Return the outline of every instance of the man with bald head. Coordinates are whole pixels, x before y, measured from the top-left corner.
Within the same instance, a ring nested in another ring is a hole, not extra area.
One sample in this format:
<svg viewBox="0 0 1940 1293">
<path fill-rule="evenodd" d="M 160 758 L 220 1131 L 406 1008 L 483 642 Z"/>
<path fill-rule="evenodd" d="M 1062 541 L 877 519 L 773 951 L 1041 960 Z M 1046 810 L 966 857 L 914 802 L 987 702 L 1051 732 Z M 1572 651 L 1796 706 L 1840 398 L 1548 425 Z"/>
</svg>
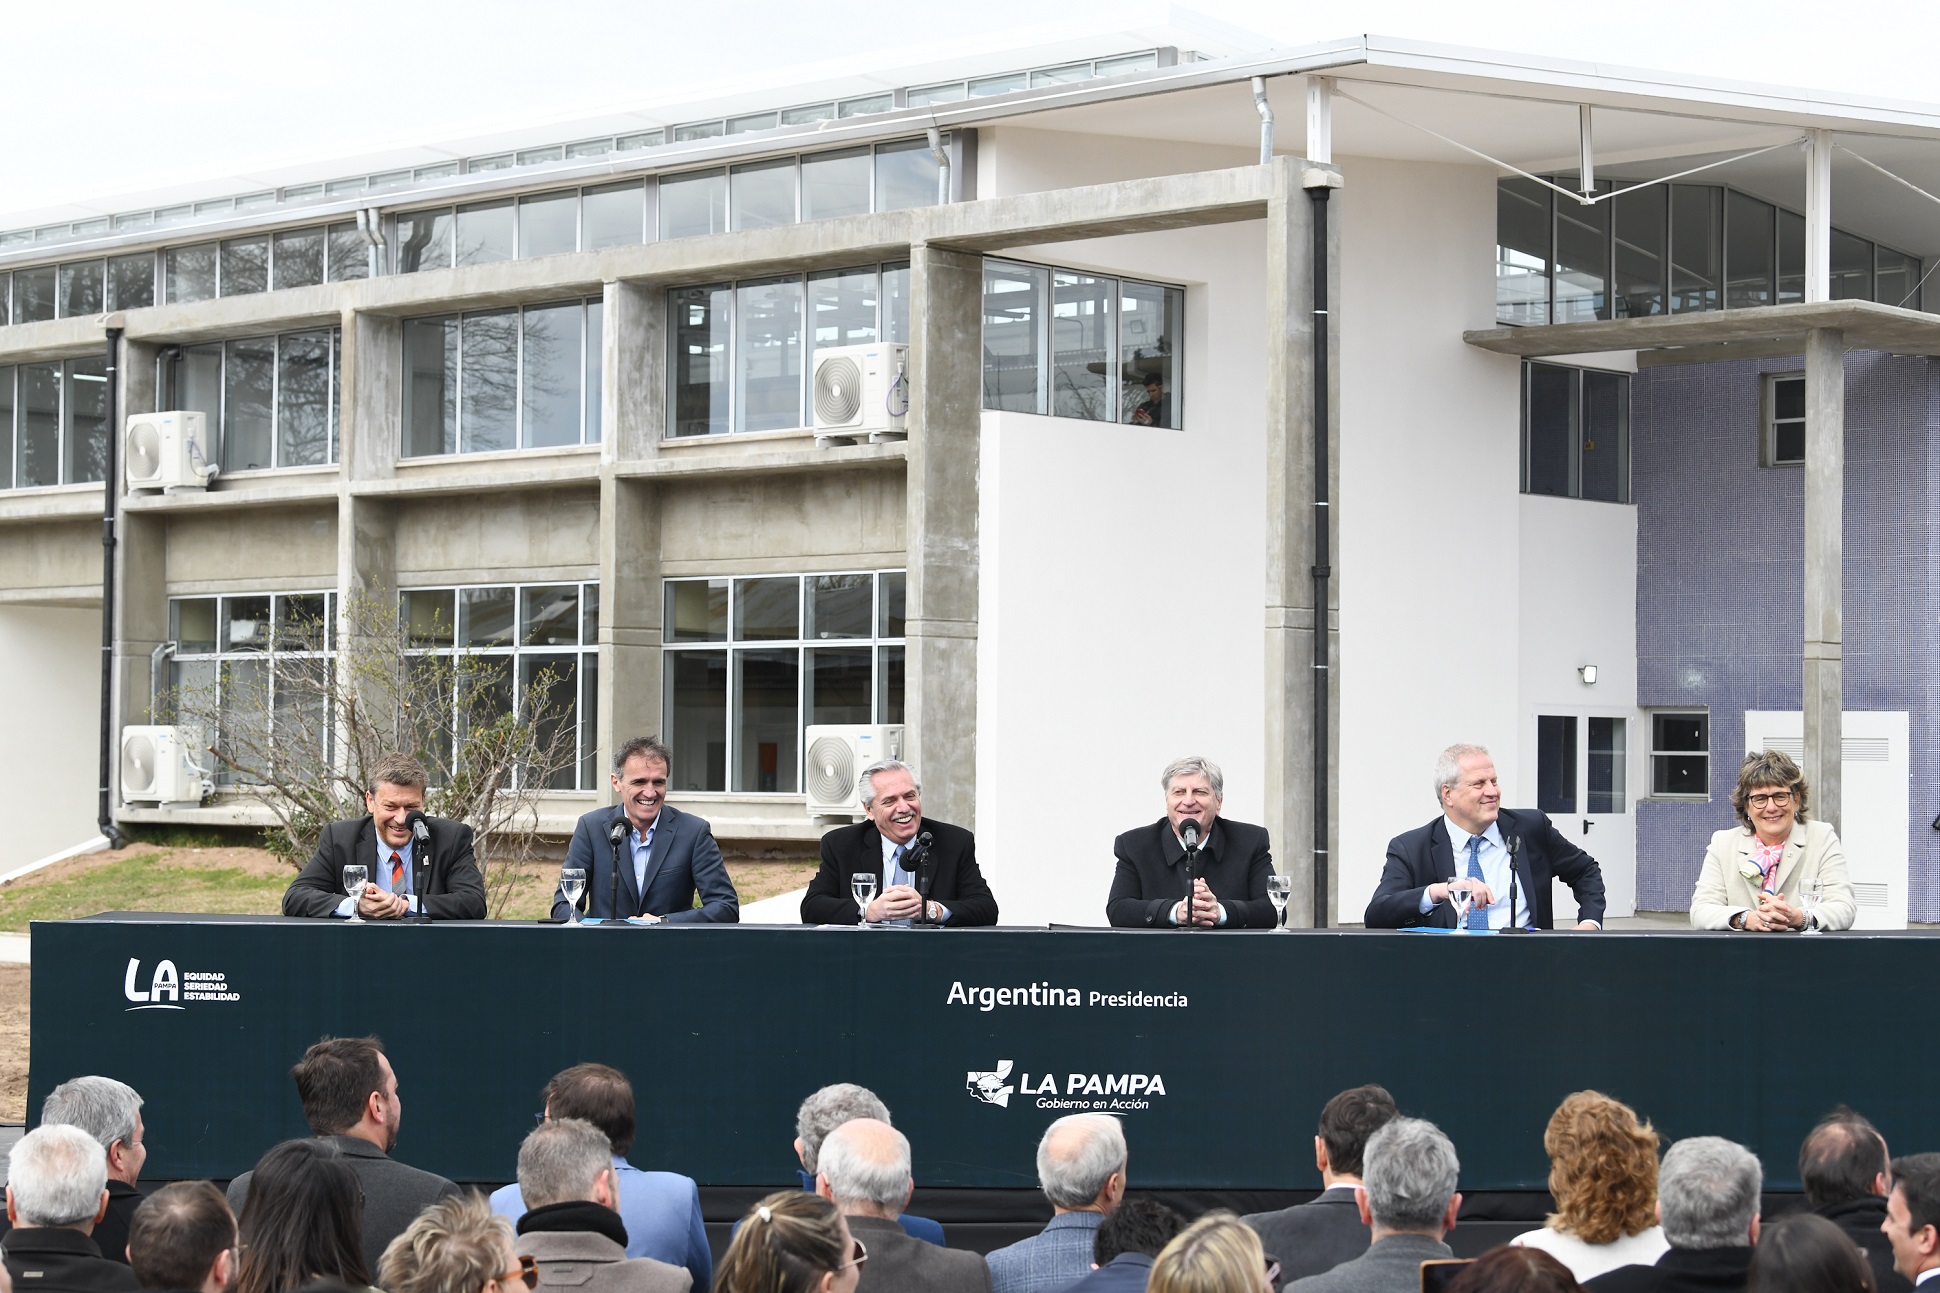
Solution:
<svg viewBox="0 0 1940 1293">
<path fill-rule="evenodd" d="M 1045 1293 L 1063 1288 L 1091 1273 L 1097 1228 L 1124 1201 L 1128 1152 L 1119 1120 L 1104 1114 L 1074 1114 L 1055 1120 L 1042 1137 L 1036 1156 L 1041 1186 L 1055 1213 L 1041 1233 L 987 1254 L 994 1293 Z"/>
<path fill-rule="evenodd" d="M 824 1139 L 818 1157 L 817 1190 L 844 1214 L 852 1235 L 869 1253 L 861 1267 L 857 1293 L 918 1289 L 940 1293 L 989 1293 L 992 1284 L 983 1258 L 973 1253 L 948 1249 L 910 1237 L 896 1222 L 914 1190 L 908 1139 L 886 1123 L 869 1117 L 843 1123 Z"/>
</svg>

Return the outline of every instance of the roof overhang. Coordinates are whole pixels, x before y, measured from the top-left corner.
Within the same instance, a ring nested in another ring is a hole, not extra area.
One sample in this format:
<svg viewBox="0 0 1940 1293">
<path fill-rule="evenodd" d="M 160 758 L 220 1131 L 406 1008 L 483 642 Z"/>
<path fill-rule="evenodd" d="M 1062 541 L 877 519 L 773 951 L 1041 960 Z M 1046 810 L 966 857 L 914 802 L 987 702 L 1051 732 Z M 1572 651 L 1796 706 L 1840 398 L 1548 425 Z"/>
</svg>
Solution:
<svg viewBox="0 0 1940 1293">
<path fill-rule="evenodd" d="M 1782 353 L 1802 349 L 1807 333 L 1824 329 L 1841 331 L 1846 348 L 1940 357 L 1940 316 L 1865 301 L 1845 300 L 1821 303 L 1802 303 L 1616 320 L 1470 330 L 1463 333 L 1465 342 L 1482 349 L 1531 359 L 1607 352 L 1640 351 L 1639 363 L 1648 363 L 1647 353 L 1692 350 L 1691 359 L 1716 359 L 1731 353 Z M 1661 354 L 1655 358 L 1675 362 L 1673 355 Z"/>
</svg>

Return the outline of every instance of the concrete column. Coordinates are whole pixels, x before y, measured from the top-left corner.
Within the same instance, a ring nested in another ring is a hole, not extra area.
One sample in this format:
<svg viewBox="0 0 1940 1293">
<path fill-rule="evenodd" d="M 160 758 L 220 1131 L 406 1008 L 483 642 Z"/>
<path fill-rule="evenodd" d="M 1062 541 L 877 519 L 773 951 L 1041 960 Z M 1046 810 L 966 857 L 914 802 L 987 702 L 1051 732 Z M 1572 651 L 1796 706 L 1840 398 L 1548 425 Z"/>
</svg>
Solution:
<svg viewBox="0 0 1940 1293">
<path fill-rule="evenodd" d="M 636 461 L 654 457 L 667 429 L 667 293 L 663 288 L 611 281 L 605 285 L 603 310 L 602 397 L 603 458 L 607 461 Z"/>
<path fill-rule="evenodd" d="M 982 258 L 920 243 L 912 247 L 909 443 L 907 477 L 906 756 L 923 777 L 926 816 L 974 828 L 976 804 L 977 641 L 979 608 L 979 490 L 982 369 L 981 322 Z"/>
<path fill-rule="evenodd" d="M 1838 829 L 1842 820 L 1842 586 L 1844 342 L 1841 330 L 1817 328 L 1808 333 L 1805 358 L 1806 432 L 1804 495 L 1804 620 L 1803 675 L 1804 769 L 1811 791 L 1813 813 Z"/>
<path fill-rule="evenodd" d="M 1830 301 L 1830 245 L 1832 196 L 1831 179 L 1832 131 L 1823 129 L 1807 130 L 1808 141 L 1806 146 L 1807 174 L 1806 178 L 1805 301 L 1809 303 Z"/>
<path fill-rule="evenodd" d="M 396 318 L 346 310 L 341 324 L 342 342 L 340 381 L 342 407 L 339 453 L 342 474 L 345 480 L 385 479 L 393 476 L 400 449 L 403 402 L 402 323 Z"/>
<path fill-rule="evenodd" d="M 620 478 L 609 470 L 603 474 L 601 485 L 598 731 L 598 783 L 603 803 L 610 801 L 610 785 L 604 775 L 618 746 L 634 736 L 664 734 L 663 713 L 661 514 L 658 488 L 651 480 Z M 675 748 L 676 771 L 682 763 L 683 751 Z M 691 750 L 685 755 L 703 759 L 705 751 Z"/>
<path fill-rule="evenodd" d="M 1286 921 L 1289 927 L 1330 925 L 1341 911 L 1338 893 L 1338 672 L 1329 669 L 1327 803 L 1329 830 L 1324 859 L 1316 854 L 1314 800 L 1314 687 L 1316 624 L 1327 634 L 1329 661 L 1338 664 L 1338 574 L 1331 576 L 1325 616 L 1316 617 L 1314 603 L 1314 479 L 1315 457 L 1312 263 L 1314 203 L 1298 182 L 1303 161 L 1284 157 L 1275 161 L 1274 189 L 1267 211 L 1267 393 L 1266 430 L 1267 536 L 1265 738 L 1267 823 L 1282 872 L 1293 880 Z M 1329 500 L 1339 502 L 1338 322 L 1329 326 L 1328 485 Z M 1339 204 L 1329 202 L 1329 303 L 1339 302 Z M 1330 911 L 1313 910 L 1315 866 L 1326 866 Z M 1337 507 L 1329 506 L 1329 547 L 1338 551 Z"/>
</svg>

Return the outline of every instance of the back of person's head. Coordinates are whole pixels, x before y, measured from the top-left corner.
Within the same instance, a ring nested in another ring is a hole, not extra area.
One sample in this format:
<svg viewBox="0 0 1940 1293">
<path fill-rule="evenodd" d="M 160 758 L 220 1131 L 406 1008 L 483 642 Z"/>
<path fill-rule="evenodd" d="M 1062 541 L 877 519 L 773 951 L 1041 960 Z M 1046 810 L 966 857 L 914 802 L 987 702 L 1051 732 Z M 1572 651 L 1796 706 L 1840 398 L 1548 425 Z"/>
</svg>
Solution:
<svg viewBox="0 0 1940 1293">
<path fill-rule="evenodd" d="M 1126 1252 L 1156 1256 L 1185 1226 L 1184 1220 L 1176 1211 L 1156 1200 L 1145 1198 L 1128 1198 L 1104 1219 L 1097 1229 L 1093 1243 L 1094 1262 L 1101 1267 Z"/>
<path fill-rule="evenodd" d="M 1598 1092 L 1585 1090 L 1568 1095 L 1551 1116 L 1543 1142 L 1552 1164 L 1548 1185 L 1558 1207 L 1549 1224 L 1590 1244 L 1600 1245 L 1637 1234 L 1656 1224 L 1659 1134 L 1624 1103 Z"/>
<path fill-rule="evenodd" d="M 1843 1104 L 1827 1115 L 1808 1133 L 1799 1151 L 1798 1170 L 1808 1206 L 1816 1209 L 1878 1195 L 1877 1183 L 1887 1170 L 1887 1150 L 1882 1136 L 1867 1119 Z"/>
<path fill-rule="evenodd" d="M 1380 1086 L 1369 1084 L 1342 1091 L 1327 1102 L 1320 1117 L 1318 1133 L 1326 1149 L 1331 1169 L 1336 1175 L 1361 1176 L 1363 1171 L 1365 1146 L 1370 1135 L 1398 1115 L 1396 1104 L 1387 1090 Z"/>
<path fill-rule="evenodd" d="M 85 1131 L 106 1149 L 118 1140 L 131 1145 L 134 1140 L 138 1113 L 144 1103 L 134 1088 L 111 1078 L 90 1075 L 73 1078 L 54 1088 L 42 1102 L 40 1125 L 70 1125 Z"/>
<path fill-rule="evenodd" d="M 242 1256 L 234 1293 L 288 1293 L 317 1275 L 340 1280 L 355 1287 L 371 1283 L 363 1252 L 364 1197 L 358 1177 L 337 1147 L 327 1141 L 304 1139 L 283 1142 L 269 1150 L 256 1164 L 237 1226 Z"/>
<path fill-rule="evenodd" d="M 309 1048 L 291 1071 L 307 1123 L 316 1136 L 340 1134 L 357 1125 L 364 1116 L 369 1095 L 383 1089 L 384 1083 L 379 1058 L 383 1053 L 381 1042 L 374 1036 L 355 1038 L 325 1038 Z"/>
<path fill-rule="evenodd" d="M 7 1183 L 20 1224 L 25 1227 L 67 1227 L 92 1223 L 98 1217 L 107 1180 L 106 1149 L 82 1128 L 66 1125 L 43 1125 L 21 1137 L 8 1158 Z"/>
<path fill-rule="evenodd" d="M 543 1092 L 544 1106 L 553 1119 L 571 1118 L 586 1121 L 604 1133 L 616 1155 L 625 1156 L 632 1148 L 636 1133 L 636 1115 L 633 1089 L 624 1073 L 605 1064 L 583 1063 L 564 1070 L 552 1078 Z"/>
<path fill-rule="evenodd" d="M 1551 1254 L 1536 1248 L 1505 1245 L 1490 1251 L 1464 1268 L 1449 1285 L 1447 1293 L 1574 1293 L 1582 1287 L 1568 1267 Z"/>
<path fill-rule="evenodd" d="M 131 1218 L 128 1231 L 128 1259 L 141 1288 L 159 1290 L 200 1290 L 205 1285 L 218 1258 L 235 1247 L 238 1234 L 236 1221 L 222 1192 L 207 1181 L 176 1181 L 157 1190 L 142 1201 Z"/>
<path fill-rule="evenodd" d="M 865 1118 L 893 1125 L 889 1110 L 880 1098 L 866 1088 L 850 1083 L 841 1083 L 823 1087 L 806 1098 L 798 1109 L 796 1124 L 798 1143 L 804 1169 L 812 1174 L 818 1171 L 818 1157 L 822 1144 L 830 1132 L 845 1122 Z"/>
<path fill-rule="evenodd" d="M 1748 1273 L 1746 1293 L 1875 1293 L 1876 1284 L 1870 1264 L 1851 1237 L 1834 1223 L 1813 1213 L 1793 1214 L 1761 1228 Z"/>
<path fill-rule="evenodd" d="M 1665 1154 L 1659 1171 L 1658 1192 L 1663 1232 L 1671 1247 L 1698 1250 L 1749 1246 L 1749 1227 L 1759 1211 L 1763 1172 L 1758 1158 L 1743 1146 L 1719 1137 L 1694 1137 L 1676 1142 Z"/>
<path fill-rule="evenodd" d="M 517 1177 L 520 1194 L 528 1210 L 562 1202 L 592 1200 L 594 1186 L 601 1174 L 613 1170 L 610 1143 L 603 1131 L 581 1118 L 553 1118 L 530 1133 L 520 1147 L 517 1162 Z"/>
<path fill-rule="evenodd" d="M 1200 1218 L 1173 1238 L 1156 1257 L 1147 1285 L 1147 1293 L 1261 1293 L 1266 1287 L 1265 1256 L 1258 1235 L 1230 1212 L 1215 1211 Z"/>
<path fill-rule="evenodd" d="M 870 1205 L 896 1214 L 906 1203 L 911 1189 L 911 1154 L 908 1140 L 890 1125 L 871 1119 L 855 1119 L 834 1129 L 822 1144 L 818 1170 L 826 1180 L 835 1204 L 846 1213 L 859 1205 Z"/>
<path fill-rule="evenodd" d="M 1128 1150 L 1119 1120 L 1106 1114 L 1073 1114 L 1055 1120 L 1041 1138 L 1035 1159 L 1041 1187 L 1052 1204 L 1066 1208 L 1081 1208 L 1094 1204 L 1114 1173 L 1123 1175 L 1128 1163 Z"/>
<path fill-rule="evenodd" d="M 845 1228 L 836 1206 L 815 1194 L 791 1189 L 766 1196 L 744 1217 L 715 1271 L 713 1293 L 810 1293 L 821 1285 L 823 1279 L 853 1259 L 852 1245 L 845 1243 Z"/>
<path fill-rule="evenodd" d="M 1940 1153 L 1929 1152 L 1900 1156 L 1892 1161 L 1893 1190 L 1902 1197 L 1908 1212 L 1911 1232 L 1916 1234 L 1929 1225 L 1940 1227 Z"/>
<path fill-rule="evenodd" d="M 379 1286 L 389 1293 L 477 1293 L 508 1271 L 507 1261 L 515 1238 L 509 1220 L 493 1213 L 484 1197 L 473 1190 L 432 1203 L 386 1247 L 379 1264 Z"/>
<path fill-rule="evenodd" d="M 1424 1232 L 1440 1230 L 1457 1187 L 1459 1164 L 1452 1142 L 1432 1123 L 1418 1119 L 1397 1116 L 1379 1129 L 1367 1141 L 1363 1179 L 1373 1223 L 1391 1231 Z"/>
</svg>

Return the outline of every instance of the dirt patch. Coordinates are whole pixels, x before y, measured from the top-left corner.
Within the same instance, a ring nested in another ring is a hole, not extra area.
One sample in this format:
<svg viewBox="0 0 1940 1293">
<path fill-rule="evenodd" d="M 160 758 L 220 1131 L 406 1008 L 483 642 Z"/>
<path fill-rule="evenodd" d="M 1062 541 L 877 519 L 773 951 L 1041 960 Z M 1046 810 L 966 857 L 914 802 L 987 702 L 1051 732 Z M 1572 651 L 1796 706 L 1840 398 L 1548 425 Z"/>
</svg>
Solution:
<svg viewBox="0 0 1940 1293">
<path fill-rule="evenodd" d="M 18 964 L 0 964 L 0 1121 L 24 1121 L 27 1093 L 30 1025 L 30 966 Z"/>
</svg>

